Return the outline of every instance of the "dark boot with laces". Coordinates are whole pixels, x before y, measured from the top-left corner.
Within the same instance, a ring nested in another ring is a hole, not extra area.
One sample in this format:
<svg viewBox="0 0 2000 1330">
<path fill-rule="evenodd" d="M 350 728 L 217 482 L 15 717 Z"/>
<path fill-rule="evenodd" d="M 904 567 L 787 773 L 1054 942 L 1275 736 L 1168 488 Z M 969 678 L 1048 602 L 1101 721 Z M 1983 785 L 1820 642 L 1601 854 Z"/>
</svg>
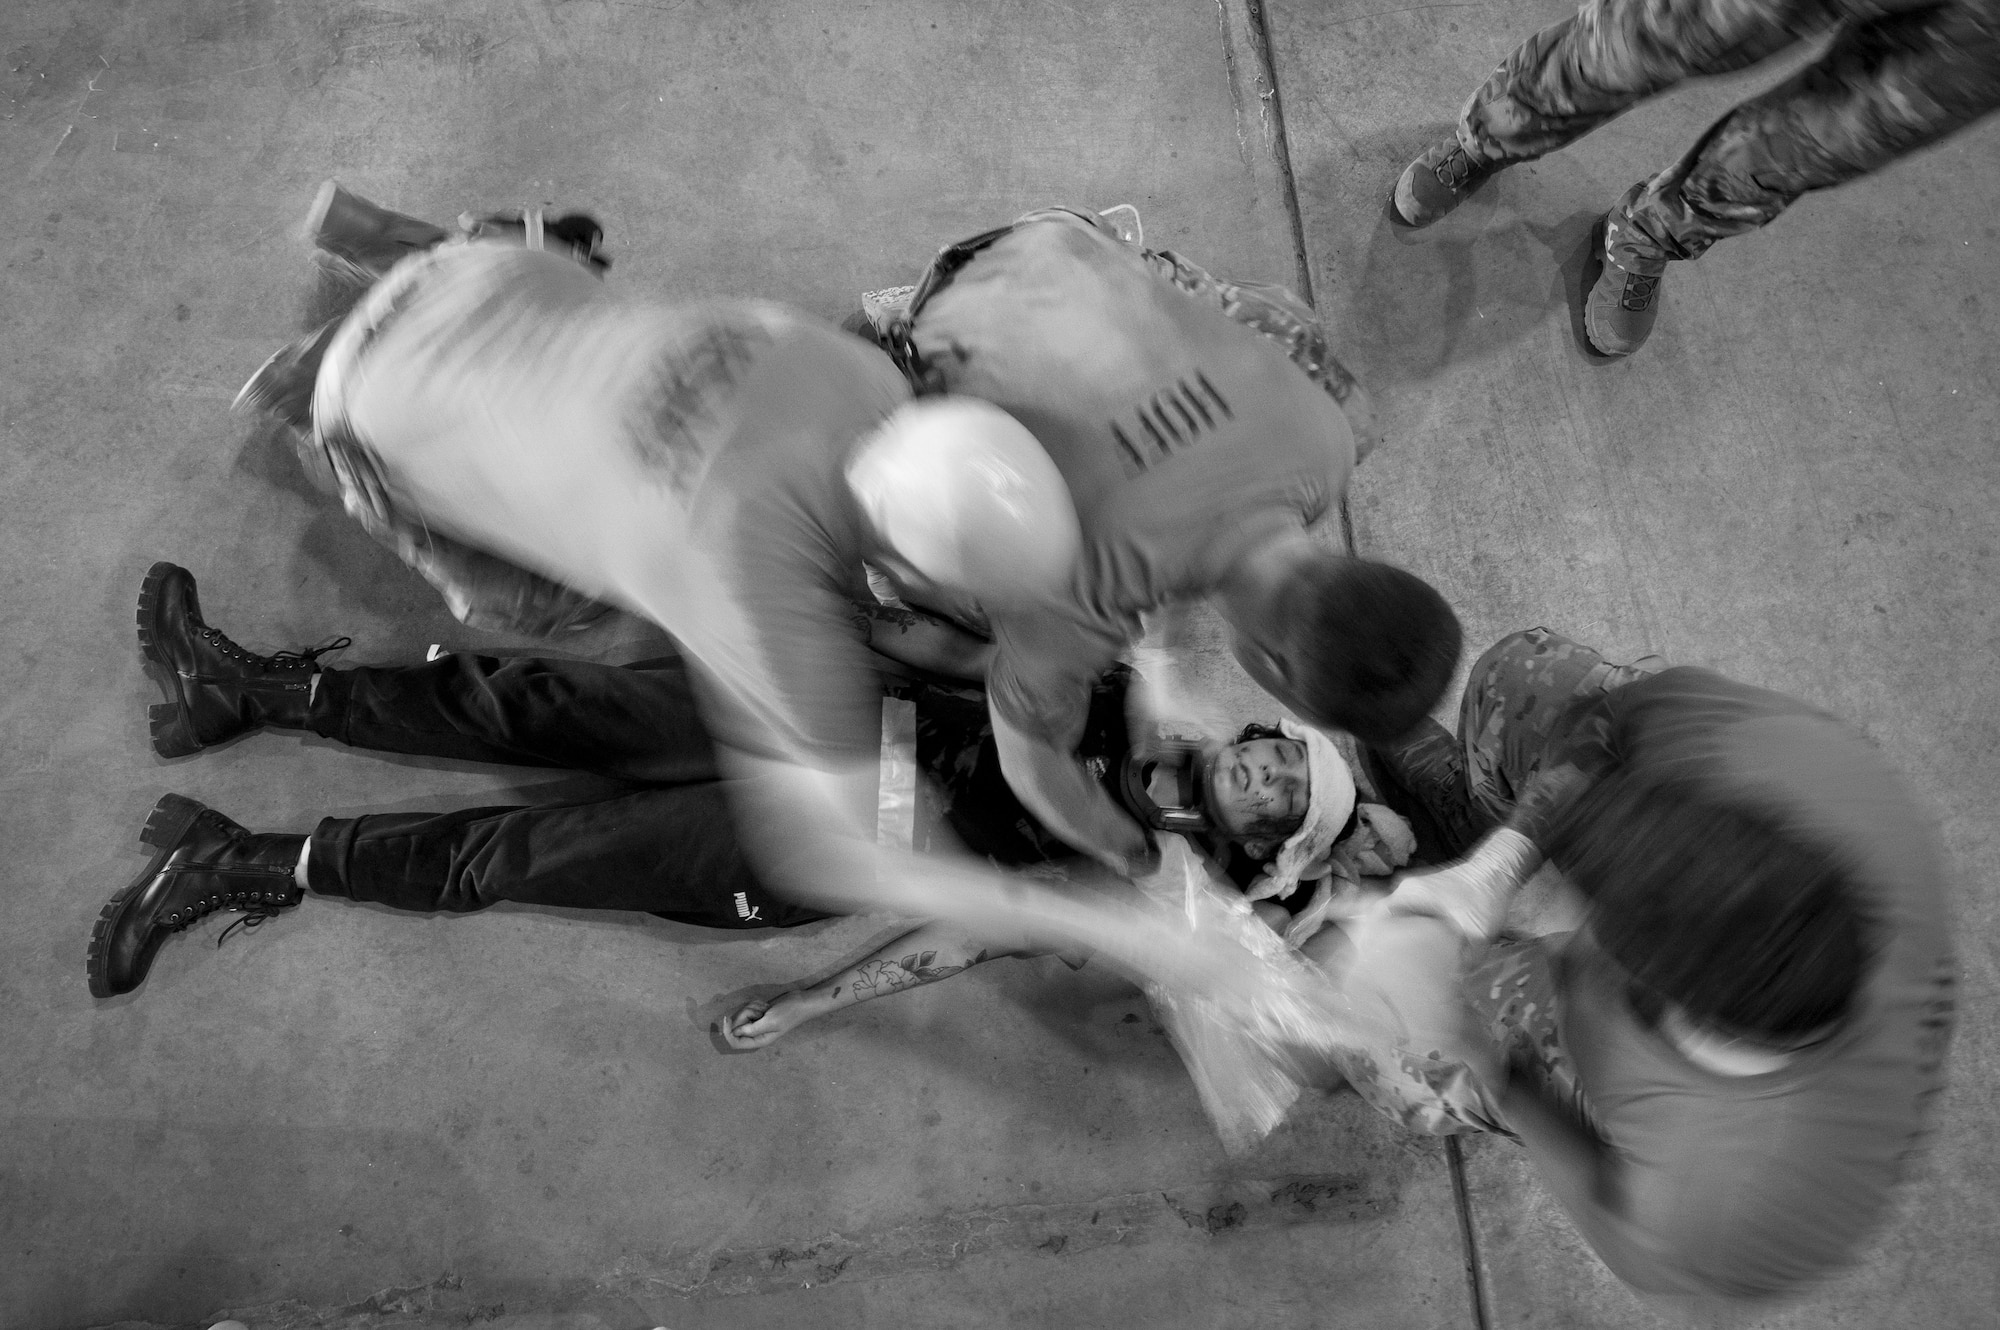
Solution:
<svg viewBox="0 0 2000 1330">
<path fill-rule="evenodd" d="M 1687 256 L 1657 239 L 1634 215 L 1649 216 L 1653 210 L 1646 201 L 1651 181 L 1642 181 L 1632 186 L 1603 219 L 1597 249 L 1602 269 L 1585 298 L 1584 317 L 1586 337 L 1595 351 L 1614 358 L 1631 354 L 1645 343 L 1657 317 L 1665 268 L 1674 258 Z"/>
<path fill-rule="evenodd" d="M 167 702 L 148 708 L 152 743 L 160 757 L 181 757 L 268 725 L 303 729 L 307 724 L 313 677 L 320 671 L 318 656 L 351 644 L 347 637 L 304 651 L 259 655 L 243 649 L 201 618 L 194 575 L 164 560 L 151 567 L 142 586 L 137 611 L 138 639 L 143 656 L 166 671 Z"/>
<path fill-rule="evenodd" d="M 1656 320 L 1663 276 L 1629 272 L 1607 258 L 1585 301 L 1585 331 L 1592 348 L 1608 358 L 1631 355 L 1645 343 Z"/>
<path fill-rule="evenodd" d="M 1393 205 L 1400 220 L 1414 228 L 1426 227 L 1445 216 L 1505 164 L 1492 164 L 1471 155 L 1454 135 L 1423 153 L 1405 169 L 1394 190 Z"/>
<path fill-rule="evenodd" d="M 295 881 L 295 870 L 306 836 L 255 834 L 190 798 L 169 794 L 158 801 L 141 833 L 142 842 L 160 851 L 145 870 L 107 902 L 94 928 L 86 962 L 92 996 L 106 998 L 133 991 L 143 980 L 166 937 L 217 911 L 239 911 L 244 915 L 218 938 L 218 945 L 238 927 L 253 927 L 300 902 L 304 893 Z"/>
</svg>

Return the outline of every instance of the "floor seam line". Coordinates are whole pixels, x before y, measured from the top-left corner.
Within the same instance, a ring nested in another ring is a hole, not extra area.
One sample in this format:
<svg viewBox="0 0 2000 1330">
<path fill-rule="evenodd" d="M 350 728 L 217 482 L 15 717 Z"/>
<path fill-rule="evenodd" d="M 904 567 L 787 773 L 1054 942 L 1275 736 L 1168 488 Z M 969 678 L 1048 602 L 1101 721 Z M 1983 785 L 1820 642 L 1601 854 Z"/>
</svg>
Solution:
<svg viewBox="0 0 2000 1330">
<path fill-rule="evenodd" d="M 1263 98 L 1270 120 L 1270 146 L 1280 179 L 1282 201 L 1292 238 L 1295 289 L 1309 307 L 1317 308 L 1303 217 L 1296 184 L 1268 15 L 1263 0 L 1244 0 L 1252 50 L 1258 65 L 1258 75 L 1268 92 Z M 1343 548 L 1350 555 L 1359 555 L 1353 519 L 1347 494 L 1343 492 L 1337 505 Z"/>
<path fill-rule="evenodd" d="M 1316 307 L 1302 213 L 1292 163 L 1269 21 L 1263 0 L 1246 0 L 1246 11 L 1251 32 L 1252 48 L 1260 68 L 1261 80 L 1269 91 L 1262 96 L 1269 118 L 1271 143 L 1280 179 L 1284 206 L 1290 227 L 1294 253 L 1296 290 L 1308 305 Z"/>
<path fill-rule="evenodd" d="M 1471 1212 L 1462 1151 L 1459 1138 L 1455 1136 L 1445 1137 L 1447 1164 L 1452 1186 L 1454 1208 L 1458 1217 L 1467 1288 L 1475 1330 L 1490 1330 L 1475 1228 Z"/>
<path fill-rule="evenodd" d="M 1270 139 L 1279 174 L 1285 209 L 1293 241 L 1296 289 L 1307 305 L 1317 310 L 1302 213 L 1292 161 L 1268 16 L 1263 0 L 1245 0 L 1253 48 L 1267 93 L 1263 95 L 1270 119 Z M 1476 1231 L 1471 1213 L 1461 1148 L 1457 1137 L 1446 1137 L 1445 1146 L 1474 1330 L 1490 1330 L 1479 1260 Z M 1344 547 L 1350 555 L 1359 555 L 1349 498 L 1343 491 L 1338 508 Z"/>
</svg>

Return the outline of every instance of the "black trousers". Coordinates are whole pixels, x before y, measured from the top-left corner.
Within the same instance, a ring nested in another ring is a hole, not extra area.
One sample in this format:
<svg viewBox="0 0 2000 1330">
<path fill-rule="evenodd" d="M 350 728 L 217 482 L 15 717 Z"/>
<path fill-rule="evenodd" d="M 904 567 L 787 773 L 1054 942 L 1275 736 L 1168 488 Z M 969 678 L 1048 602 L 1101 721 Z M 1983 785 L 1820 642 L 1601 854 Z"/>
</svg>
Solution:
<svg viewBox="0 0 2000 1330">
<path fill-rule="evenodd" d="M 542 905 L 644 911 L 699 926 L 738 928 L 792 926 L 826 916 L 779 899 L 762 884 L 744 855 L 709 734 L 701 723 L 685 664 L 676 657 L 625 667 L 549 659 L 499 659 L 460 652 L 417 666 L 328 670 L 323 673 L 307 719 L 311 731 L 352 746 L 382 751 L 588 772 L 618 780 L 627 788 L 603 799 L 548 806 L 488 806 L 441 813 L 402 813 L 322 820 L 311 838 L 309 885 L 313 891 L 418 911 L 476 911 L 503 900 Z"/>
</svg>

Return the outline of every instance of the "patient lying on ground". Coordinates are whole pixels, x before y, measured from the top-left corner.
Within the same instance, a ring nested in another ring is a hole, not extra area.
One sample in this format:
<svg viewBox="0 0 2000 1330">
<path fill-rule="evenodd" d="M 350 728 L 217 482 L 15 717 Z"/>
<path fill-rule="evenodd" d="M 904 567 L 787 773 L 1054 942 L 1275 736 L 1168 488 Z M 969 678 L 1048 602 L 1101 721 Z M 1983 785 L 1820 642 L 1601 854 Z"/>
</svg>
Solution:
<svg viewBox="0 0 2000 1330">
<path fill-rule="evenodd" d="M 1362 885 L 1407 863 L 1416 843 L 1405 821 L 1384 806 L 1358 803 L 1353 775 L 1330 737 L 1290 721 L 1246 726 L 1230 741 L 1189 737 L 1188 729 L 1129 716 L 1133 672 L 1120 667 L 1098 684 L 1077 755 L 1113 796 L 1157 835 L 1181 837 L 1208 866 L 1251 897 L 1256 916 L 1295 947 L 1387 887 Z M 1004 865 L 1089 877 L 1089 862 L 1045 829 L 1015 799 L 1002 773 L 981 690 L 934 679 L 891 684 L 891 695 L 915 705 L 914 767 L 929 779 L 917 783 L 916 849 L 950 840 Z M 724 1021 L 720 1032 L 733 1047 L 751 1049 L 767 1045 L 801 1024 L 858 1002 L 950 977 L 988 959 L 1045 955 L 1058 949 L 1035 937 L 973 938 L 948 925 L 926 924 L 896 938 L 821 983 L 745 1004 Z"/>
</svg>

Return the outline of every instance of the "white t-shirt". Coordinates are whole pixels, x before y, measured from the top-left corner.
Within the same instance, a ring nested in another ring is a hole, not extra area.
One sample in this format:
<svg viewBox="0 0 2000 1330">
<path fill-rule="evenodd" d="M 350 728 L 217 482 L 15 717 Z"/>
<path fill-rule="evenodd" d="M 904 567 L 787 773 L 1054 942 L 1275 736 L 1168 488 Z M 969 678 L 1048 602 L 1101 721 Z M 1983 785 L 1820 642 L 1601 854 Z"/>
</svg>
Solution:
<svg viewBox="0 0 2000 1330">
<path fill-rule="evenodd" d="M 857 338 L 774 303 L 720 301 L 674 306 L 625 297 L 567 258 L 499 243 L 447 245 L 402 263 L 365 300 L 329 350 L 314 409 L 321 428 L 338 421 L 375 456 L 388 504 L 437 530 L 649 617 L 673 635 L 695 666 L 716 740 L 748 752 L 821 766 L 874 762 L 879 736 L 879 692 L 848 606 L 866 596 L 859 519 L 842 477 L 849 449 L 910 395 L 889 359 Z"/>
</svg>

